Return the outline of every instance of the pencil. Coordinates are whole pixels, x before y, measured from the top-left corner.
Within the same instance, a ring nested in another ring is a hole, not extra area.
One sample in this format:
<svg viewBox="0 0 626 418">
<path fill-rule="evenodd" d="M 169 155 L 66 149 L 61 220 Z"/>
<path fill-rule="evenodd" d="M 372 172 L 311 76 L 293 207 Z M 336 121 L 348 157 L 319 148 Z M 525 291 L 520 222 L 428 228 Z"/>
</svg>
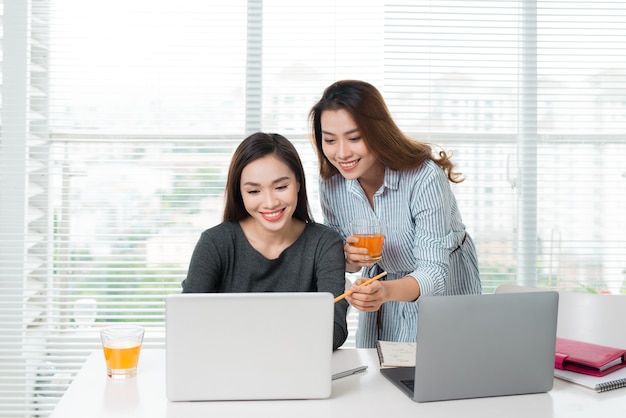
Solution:
<svg viewBox="0 0 626 418">
<path fill-rule="evenodd" d="M 387 275 L 387 272 L 383 272 L 370 279 L 369 279 L 358 286 L 366 286 L 379 279 Z M 351 290 L 347 290 L 341 295 L 335 298 L 334 301 L 335 303 L 343 299 L 353 293 Z"/>
</svg>

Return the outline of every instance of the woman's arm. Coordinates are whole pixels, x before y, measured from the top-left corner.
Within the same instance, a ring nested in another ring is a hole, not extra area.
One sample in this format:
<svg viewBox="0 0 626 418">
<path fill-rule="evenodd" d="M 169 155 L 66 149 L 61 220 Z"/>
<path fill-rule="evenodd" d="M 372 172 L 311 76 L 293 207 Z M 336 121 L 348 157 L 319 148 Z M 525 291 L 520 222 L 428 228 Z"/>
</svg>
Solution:
<svg viewBox="0 0 626 418">
<path fill-rule="evenodd" d="M 319 226 L 324 229 L 324 233 L 321 237 L 316 250 L 315 270 L 315 275 L 317 283 L 317 290 L 321 292 L 331 292 L 335 298 L 340 295 L 345 291 L 345 284 L 344 263 L 341 237 L 333 230 L 321 224 Z M 333 343 L 333 350 L 337 349 L 344 343 L 348 336 L 347 321 L 346 319 L 348 307 L 348 302 L 344 299 L 334 304 L 334 320 Z"/>
<path fill-rule="evenodd" d="M 367 278 L 358 279 L 351 289 L 353 293 L 345 298 L 352 306 L 361 311 L 377 311 L 383 303 L 390 301 L 400 301 L 411 302 L 417 300 L 420 295 L 420 290 L 419 283 L 411 276 L 406 276 L 399 279 L 387 281 L 377 281 L 365 286 L 357 286 L 362 282 L 367 280 Z"/>
<path fill-rule="evenodd" d="M 218 269 L 216 268 L 217 250 L 208 231 L 204 231 L 201 235 L 193 251 L 186 278 L 182 282 L 182 293 L 208 293 L 217 291 L 217 279 Z"/>
<path fill-rule="evenodd" d="M 352 295 L 347 298 L 351 305 L 360 310 L 367 311 L 375 311 L 384 303 L 390 301 L 413 302 L 425 294 L 442 294 L 445 289 L 445 282 L 448 272 L 450 251 L 447 243 L 451 222 L 451 206 L 449 202 L 450 191 L 448 181 L 443 172 L 437 167 L 432 168 L 424 167 L 419 172 L 405 174 L 411 177 L 411 188 L 399 191 L 409 197 L 407 210 L 412 220 L 412 232 L 413 242 L 398 242 L 406 252 L 411 251 L 412 259 L 407 261 L 407 265 L 413 265 L 413 271 L 398 279 L 375 282 L 365 287 L 354 287 Z M 348 237 L 344 248 L 347 261 L 360 267 L 373 265 L 359 261 L 366 250 L 352 246 L 358 240 Z M 362 281 L 356 281 L 357 286 Z"/>
</svg>

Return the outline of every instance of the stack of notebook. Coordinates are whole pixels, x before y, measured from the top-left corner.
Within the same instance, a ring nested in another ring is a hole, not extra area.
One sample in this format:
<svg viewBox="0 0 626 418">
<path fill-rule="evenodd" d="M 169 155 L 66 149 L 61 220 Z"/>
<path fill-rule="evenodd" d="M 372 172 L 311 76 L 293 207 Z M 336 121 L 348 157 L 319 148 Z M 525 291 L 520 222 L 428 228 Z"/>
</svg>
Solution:
<svg viewBox="0 0 626 418">
<path fill-rule="evenodd" d="M 557 338 L 556 344 L 555 367 L 555 377 L 581 385 L 599 392 L 603 392 L 615 389 L 626 387 L 626 350 L 582 341 L 562 338 Z"/>
</svg>

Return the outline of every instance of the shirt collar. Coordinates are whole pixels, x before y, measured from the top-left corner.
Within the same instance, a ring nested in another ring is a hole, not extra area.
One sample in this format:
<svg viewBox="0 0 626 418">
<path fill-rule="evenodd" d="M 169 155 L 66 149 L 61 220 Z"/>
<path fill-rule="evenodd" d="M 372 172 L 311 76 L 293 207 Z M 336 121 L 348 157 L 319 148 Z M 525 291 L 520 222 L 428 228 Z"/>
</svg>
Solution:
<svg viewBox="0 0 626 418">
<path fill-rule="evenodd" d="M 393 190 L 397 190 L 399 186 L 400 178 L 400 172 L 386 167 L 385 170 L 384 179 L 382 188 L 387 188 Z M 346 181 L 346 190 L 353 193 L 357 193 L 362 190 L 357 179 L 351 179 Z"/>
<path fill-rule="evenodd" d="M 387 188 L 391 189 L 392 190 L 396 190 L 399 188 L 400 178 L 400 171 L 393 170 L 386 166 L 385 171 L 385 179 L 383 185 Z"/>
</svg>

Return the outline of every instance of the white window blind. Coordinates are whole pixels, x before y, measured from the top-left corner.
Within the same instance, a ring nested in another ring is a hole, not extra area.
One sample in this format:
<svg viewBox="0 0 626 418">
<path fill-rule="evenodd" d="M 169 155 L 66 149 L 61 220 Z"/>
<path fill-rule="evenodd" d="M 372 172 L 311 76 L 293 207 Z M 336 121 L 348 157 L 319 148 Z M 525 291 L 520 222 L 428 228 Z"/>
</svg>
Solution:
<svg viewBox="0 0 626 418">
<path fill-rule="evenodd" d="M 163 347 L 163 296 L 178 291 L 199 232 L 221 221 L 225 175 L 232 151 L 245 136 L 257 130 L 280 132 L 295 142 L 307 170 L 307 184 L 315 218 L 321 222 L 317 192 L 317 162 L 308 138 L 307 112 L 326 86 L 340 78 L 366 79 L 380 89 L 399 125 L 410 135 L 454 151 L 454 159 L 467 181 L 454 187 L 464 220 L 478 247 L 485 293 L 506 282 L 597 292 L 624 292 L 626 225 L 622 214 L 626 199 L 626 8 L 618 1 L 322 1 L 311 3 L 271 0 L 217 2 L 197 0 L 164 1 L 2 0 L 0 155 L 0 416 L 47 416 L 91 350 L 100 348 L 97 330 L 108 323 L 124 321 L 146 325 L 145 347 Z"/>
<path fill-rule="evenodd" d="M 516 280 L 524 284 L 566 288 L 583 291 L 620 293 L 625 285 L 626 223 L 621 210 L 626 199 L 626 164 L 622 161 L 626 151 L 626 53 L 626 9 L 621 2 L 516 1 L 445 1 L 417 2 L 405 1 L 386 6 L 385 92 L 402 126 L 419 137 L 453 150 L 467 181 L 455 188 L 468 229 L 479 242 L 481 272 L 485 290 L 492 289 L 504 280 Z"/>
</svg>

